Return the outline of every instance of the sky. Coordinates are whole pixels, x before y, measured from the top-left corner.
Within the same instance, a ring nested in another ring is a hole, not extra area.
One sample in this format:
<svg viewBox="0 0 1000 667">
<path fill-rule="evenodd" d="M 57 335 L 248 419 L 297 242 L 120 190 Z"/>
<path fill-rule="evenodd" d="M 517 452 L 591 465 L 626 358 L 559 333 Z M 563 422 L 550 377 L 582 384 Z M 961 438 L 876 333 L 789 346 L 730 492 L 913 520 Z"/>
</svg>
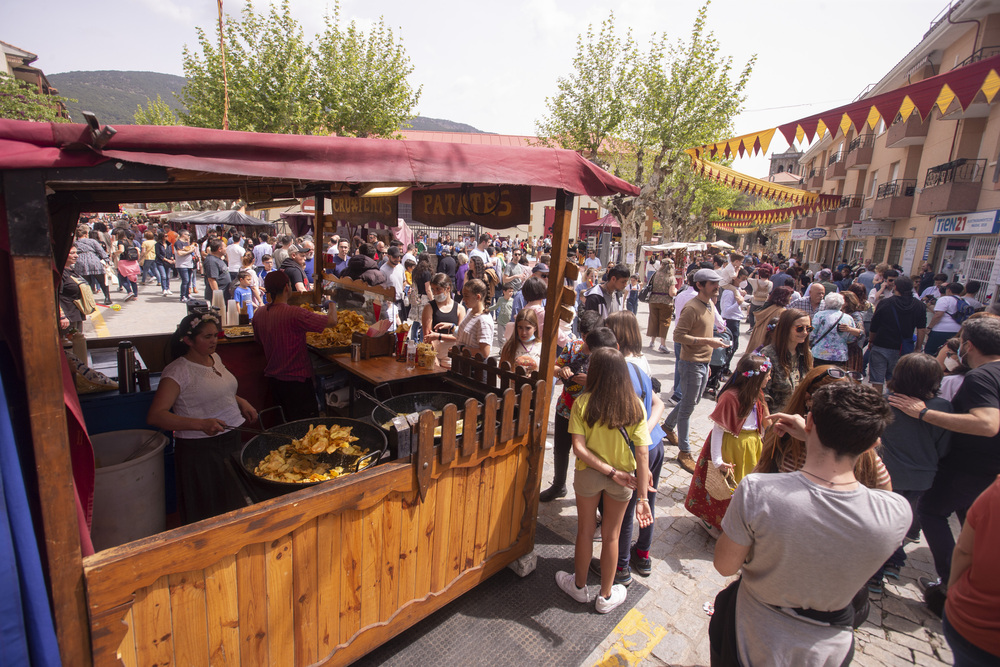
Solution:
<svg viewBox="0 0 1000 667">
<path fill-rule="evenodd" d="M 341 17 L 364 28 L 383 18 L 402 40 L 414 67 L 412 82 L 424 88 L 417 110 L 420 115 L 466 123 L 489 133 L 531 135 L 546 112 L 546 98 L 555 95 L 558 77 L 569 75 L 578 37 L 591 23 L 597 28 L 613 8 L 620 33 L 630 27 L 638 43 L 645 44 L 653 33 L 665 33 L 673 40 L 686 38 L 702 0 L 509 0 L 503 3 L 450 0 L 341 0 Z M 735 135 L 769 128 L 852 101 L 868 85 L 876 82 L 909 52 L 947 6 L 947 0 L 714 0 L 709 8 L 708 25 L 738 72 L 755 53 L 757 57 L 742 114 L 735 120 Z M 40 4 L 0 2 L 0 39 L 40 56 L 35 64 L 48 74 L 79 70 L 144 70 L 183 75 L 182 49 L 196 46 L 196 26 L 213 32 L 218 18 L 215 0 L 105 0 L 93 4 L 70 0 L 49 0 Z M 324 0 L 291 0 L 292 12 L 309 37 L 323 29 L 323 17 L 334 3 Z M 734 167 L 753 176 L 767 175 L 765 159 L 739 160 Z M 226 14 L 238 15 L 245 2 L 224 0 Z M 777 134 L 771 150 L 786 151 L 785 141 Z M 266 0 L 258 0 L 255 6 L 260 13 Z"/>
</svg>

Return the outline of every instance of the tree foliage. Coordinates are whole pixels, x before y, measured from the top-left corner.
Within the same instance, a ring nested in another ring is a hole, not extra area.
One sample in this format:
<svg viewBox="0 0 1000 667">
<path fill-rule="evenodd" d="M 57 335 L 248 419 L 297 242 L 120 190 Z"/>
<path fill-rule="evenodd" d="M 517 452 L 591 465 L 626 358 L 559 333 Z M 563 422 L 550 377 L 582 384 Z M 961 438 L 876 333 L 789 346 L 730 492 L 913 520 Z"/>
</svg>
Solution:
<svg viewBox="0 0 1000 667">
<path fill-rule="evenodd" d="M 3 73 L 0 77 L 0 118 L 35 121 L 52 122 L 70 122 L 70 119 L 62 114 L 66 103 L 75 101 L 56 95 L 51 95 L 38 92 L 37 87 Z"/>
<path fill-rule="evenodd" d="M 547 99 L 547 115 L 536 124 L 539 135 L 550 145 L 573 149 L 640 188 L 640 196 L 606 198 L 601 202 L 621 221 L 624 254 L 638 252 L 641 233 L 648 211 L 661 223 L 666 240 L 693 240 L 707 233 L 707 222 L 717 207 L 729 207 L 736 194 L 694 175 L 684 149 L 730 136 L 734 118 L 741 109 L 755 56 L 736 74 L 730 57 L 721 56 L 719 42 L 706 28 L 709 1 L 699 9 L 688 40 L 670 42 L 665 34 L 653 34 L 646 49 L 638 48 L 629 31 L 618 37 L 612 13 L 595 36 L 592 26 L 579 38 L 572 74 L 559 80 L 557 96 Z"/>
<path fill-rule="evenodd" d="M 308 134 L 333 132 L 351 136 L 391 136 L 412 115 L 421 91 L 414 91 L 406 79 L 414 71 L 402 44 L 382 20 L 366 35 L 353 22 L 342 28 L 337 4 L 326 18 L 326 29 L 314 45 L 305 39 L 301 25 L 292 17 L 289 0 L 284 0 L 278 5 L 271 5 L 266 13 L 257 13 L 248 1 L 238 19 L 227 17 L 224 27 L 226 71 L 229 87 L 229 129 L 262 132 Z M 222 61 L 217 27 L 212 38 L 198 28 L 198 50 L 184 48 L 183 63 L 188 82 L 180 96 L 188 111 L 180 117 L 188 125 L 221 128 L 224 103 Z"/>
<path fill-rule="evenodd" d="M 171 126 L 180 124 L 176 114 L 167 103 L 162 100 L 161 96 L 157 94 L 156 101 L 150 100 L 147 96 L 147 102 L 145 108 L 141 105 L 137 105 L 137 108 L 134 114 L 134 122 L 138 125 L 152 125 Z"/>
<path fill-rule="evenodd" d="M 421 88 L 414 89 L 407 80 L 414 70 L 401 41 L 397 42 L 392 29 L 386 26 L 382 16 L 367 36 L 352 22 L 342 29 L 337 4 L 332 14 L 325 17 L 326 28 L 316 44 L 316 66 L 317 90 L 321 104 L 321 123 L 327 130 L 343 136 L 394 136 L 412 115 L 421 93 Z"/>
</svg>

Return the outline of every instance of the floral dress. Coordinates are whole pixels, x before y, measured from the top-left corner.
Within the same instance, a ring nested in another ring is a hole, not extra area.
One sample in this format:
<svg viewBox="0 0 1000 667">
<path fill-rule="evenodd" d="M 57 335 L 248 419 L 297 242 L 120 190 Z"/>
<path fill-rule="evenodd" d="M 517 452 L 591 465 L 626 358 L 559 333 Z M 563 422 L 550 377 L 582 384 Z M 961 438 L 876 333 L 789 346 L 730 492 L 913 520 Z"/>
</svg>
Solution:
<svg viewBox="0 0 1000 667">
<path fill-rule="evenodd" d="M 771 361 L 771 370 L 770 377 L 764 391 L 768 409 L 772 413 L 779 412 L 784 409 L 802 378 L 807 374 L 810 369 L 806 367 L 804 358 L 801 354 L 794 357 L 787 373 L 779 362 L 777 351 L 773 344 L 763 348 L 760 353 Z"/>
</svg>

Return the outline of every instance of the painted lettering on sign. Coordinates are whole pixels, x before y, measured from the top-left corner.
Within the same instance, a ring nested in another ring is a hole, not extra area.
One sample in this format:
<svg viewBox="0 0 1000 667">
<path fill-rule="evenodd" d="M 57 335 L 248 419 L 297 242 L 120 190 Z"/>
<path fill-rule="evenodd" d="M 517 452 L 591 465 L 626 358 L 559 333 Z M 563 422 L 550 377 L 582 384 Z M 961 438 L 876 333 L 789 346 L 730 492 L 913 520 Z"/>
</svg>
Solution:
<svg viewBox="0 0 1000 667">
<path fill-rule="evenodd" d="M 372 222 L 376 222 L 391 226 L 396 226 L 398 219 L 398 197 L 393 196 L 385 197 L 366 197 L 338 196 L 330 198 L 329 218 L 347 223 L 364 225 Z"/>
<path fill-rule="evenodd" d="M 460 222 L 470 221 L 494 228 L 503 228 L 527 223 L 530 219 L 530 188 L 526 186 L 476 186 L 461 188 L 416 190 L 412 191 L 413 221 L 434 225 L 444 225 Z"/>
</svg>

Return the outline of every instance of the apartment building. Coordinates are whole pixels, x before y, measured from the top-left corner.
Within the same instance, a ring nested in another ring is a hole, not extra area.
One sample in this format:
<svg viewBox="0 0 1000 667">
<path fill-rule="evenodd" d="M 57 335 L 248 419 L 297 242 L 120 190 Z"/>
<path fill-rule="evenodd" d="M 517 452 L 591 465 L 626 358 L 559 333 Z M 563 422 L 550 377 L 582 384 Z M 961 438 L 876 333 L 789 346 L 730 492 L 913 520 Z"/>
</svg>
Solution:
<svg viewBox="0 0 1000 667">
<path fill-rule="evenodd" d="M 806 187 L 811 192 L 841 196 L 839 208 L 793 220 L 790 232 L 793 253 L 801 252 L 805 262 L 815 265 L 862 259 L 901 265 L 905 273 L 916 273 L 924 261 L 962 283 L 974 278 L 989 285 L 990 298 L 997 291 L 1000 275 L 1000 95 L 989 104 L 981 91 L 964 111 L 956 98 L 944 113 L 935 108 L 924 121 L 916 111 L 907 118 L 882 119 L 874 129 L 850 127 L 846 134 L 839 129 L 811 145 L 799 160 Z M 865 91 L 860 100 L 891 91 L 945 72 L 1000 55 L 1000 3 L 996 0 L 964 0 L 942 12 L 918 45 L 878 82 Z"/>
</svg>

